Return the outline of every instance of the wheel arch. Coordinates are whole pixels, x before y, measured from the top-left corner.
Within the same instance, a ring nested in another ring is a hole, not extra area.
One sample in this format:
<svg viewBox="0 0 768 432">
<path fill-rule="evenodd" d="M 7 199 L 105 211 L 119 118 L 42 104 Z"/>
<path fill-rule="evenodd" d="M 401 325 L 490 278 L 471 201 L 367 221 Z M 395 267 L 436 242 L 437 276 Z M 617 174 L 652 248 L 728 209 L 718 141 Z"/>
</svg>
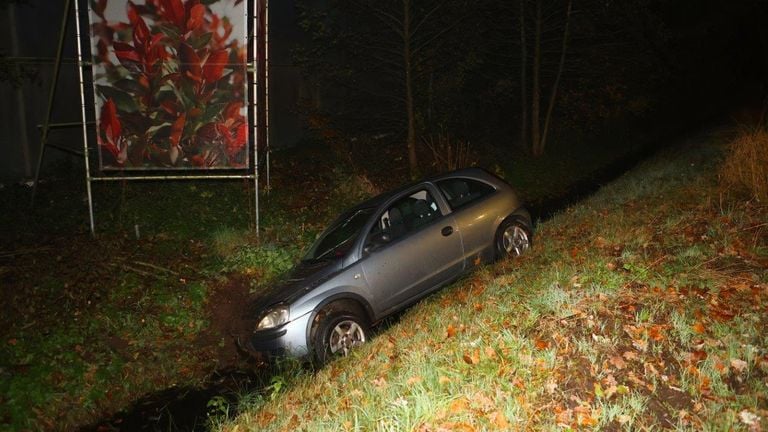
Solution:
<svg viewBox="0 0 768 432">
<path fill-rule="evenodd" d="M 494 229 L 492 251 L 492 260 L 494 261 L 500 259 L 502 255 L 500 253 L 498 243 L 499 242 L 502 229 L 507 223 L 518 223 L 524 226 L 527 229 L 529 245 L 533 247 L 534 237 L 534 228 L 530 213 L 525 207 L 520 206 L 499 222 Z"/>
<path fill-rule="evenodd" d="M 524 223 L 532 235 L 534 231 L 533 222 L 529 211 L 524 206 L 520 206 L 505 217 L 500 220 L 496 225 L 494 231 L 494 235 L 497 235 L 500 227 L 506 222 L 511 221 L 518 221 Z"/>
<path fill-rule="evenodd" d="M 306 331 L 306 341 L 313 342 L 314 332 L 320 319 L 326 313 L 338 310 L 356 310 L 363 318 L 367 319 L 369 325 L 374 323 L 374 315 L 373 310 L 369 303 L 360 295 L 353 293 L 339 293 L 325 299 L 314 308 L 309 319 Z M 346 309 L 342 306 L 347 305 Z"/>
</svg>

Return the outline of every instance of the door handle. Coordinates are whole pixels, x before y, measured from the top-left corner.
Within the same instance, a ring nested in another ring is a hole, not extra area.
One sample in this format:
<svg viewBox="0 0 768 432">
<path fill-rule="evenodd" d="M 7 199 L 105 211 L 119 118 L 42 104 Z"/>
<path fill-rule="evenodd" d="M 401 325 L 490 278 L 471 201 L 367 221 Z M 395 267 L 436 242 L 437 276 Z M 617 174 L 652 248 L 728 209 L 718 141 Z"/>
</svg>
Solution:
<svg viewBox="0 0 768 432">
<path fill-rule="evenodd" d="M 453 229 L 451 226 L 447 226 L 443 228 L 442 227 L 441 234 L 444 236 L 449 236 L 453 233 Z"/>
</svg>

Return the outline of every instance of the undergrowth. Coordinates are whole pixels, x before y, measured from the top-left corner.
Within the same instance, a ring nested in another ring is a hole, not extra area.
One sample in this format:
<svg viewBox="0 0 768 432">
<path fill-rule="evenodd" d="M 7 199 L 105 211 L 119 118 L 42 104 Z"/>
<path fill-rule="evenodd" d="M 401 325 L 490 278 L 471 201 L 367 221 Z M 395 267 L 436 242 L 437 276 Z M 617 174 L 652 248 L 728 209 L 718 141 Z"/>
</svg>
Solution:
<svg viewBox="0 0 768 432">
<path fill-rule="evenodd" d="M 722 182 L 727 189 L 735 189 L 739 192 L 743 192 L 755 199 L 764 203 L 768 200 L 768 150 L 768 130 L 763 126 L 748 127 L 743 126 L 736 137 L 729 143 L 726 158 L 720 170 Z"/>
</svg>

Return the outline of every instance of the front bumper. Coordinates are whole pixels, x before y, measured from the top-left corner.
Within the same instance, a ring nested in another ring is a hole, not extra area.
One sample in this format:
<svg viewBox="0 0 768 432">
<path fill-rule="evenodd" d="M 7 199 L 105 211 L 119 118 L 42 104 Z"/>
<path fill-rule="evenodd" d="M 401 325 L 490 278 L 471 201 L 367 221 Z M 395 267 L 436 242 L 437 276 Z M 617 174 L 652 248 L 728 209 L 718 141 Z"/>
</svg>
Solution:
<svg viewBox="0 0 768 432">
<path fill-rule="evenodd" d="M 265 354 L 271 357 L 280 356 L 305 357 L 309 352 L 309 343 L 308 339 L 309 331 L 309 322 L 311 314 L 308 313 L 277 328 L 252 332 L 245 337 L 241 344 L 242 348 L 251 353 L 261 355 Z"/>
</svg>

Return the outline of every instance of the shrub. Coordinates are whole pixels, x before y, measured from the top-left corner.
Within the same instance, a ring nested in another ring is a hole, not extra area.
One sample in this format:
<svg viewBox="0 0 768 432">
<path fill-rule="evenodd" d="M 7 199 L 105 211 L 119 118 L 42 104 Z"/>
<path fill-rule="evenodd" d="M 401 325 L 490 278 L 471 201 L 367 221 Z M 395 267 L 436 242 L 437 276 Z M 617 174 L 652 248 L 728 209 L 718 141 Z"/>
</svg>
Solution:
<svg viewBox="0 0 768 432">
<path fill-rule="evenodd" d="M 764 127 L 756 127 L 749 130 L 745 129 L 729 144 L 727 156 L 720 170 L 720 181 L 726 188 L 746 192 L 759 201 L 768 200 L 768 130 Z"/>
<path fill-rule="evenodd" d="M 434 136 L 430 136 L 422 139 L 423 143 L 431 152 L 431 166 L 440 172 L 450 171 L 466 167 L 472 166 L 477 163 L 475 154 L 471 151 L 469 143 L 460 140 L 452 139 L 450 135 L 441 133 Z"/>
</svg>

